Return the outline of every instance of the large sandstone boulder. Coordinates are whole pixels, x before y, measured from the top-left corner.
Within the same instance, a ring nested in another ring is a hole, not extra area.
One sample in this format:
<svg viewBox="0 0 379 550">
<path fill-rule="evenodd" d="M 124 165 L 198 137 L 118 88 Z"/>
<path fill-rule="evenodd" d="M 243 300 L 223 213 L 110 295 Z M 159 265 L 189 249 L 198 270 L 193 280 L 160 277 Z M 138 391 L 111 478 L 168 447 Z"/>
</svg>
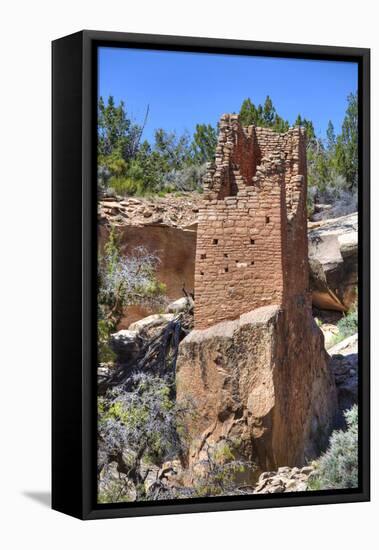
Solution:
<svg viewBox="0 0 379 550">
<path fill-rule="evenodd" d="M 358 225 L 357 212 L 340 218 L 322 221 L 309 224 L 308 238 L 309 242 L 309 253 L 310 279 L 313 305 L 321 309 L 330 309 L 340 311 L 347 311 L 356 300 L 356 289 L 358 281 Z"/>
<path fill-rule="evenodd" d="M 334 381 L 328 366 L 328 357 L 324 349 L 322 334 L 313 320 L 310 309 L 299 303 L 298 311 L 284 312 L 277 306 L 262 307 L 243 315 L 237 320 L 223 322 L 204 330 L 193 330 L 180 344 L 177 366 L 177 400 L 193 410 L 193 414 L 188 415 L 187 429 L 190 442 L 189 459 L 190 466 L 199 461 L 205 442 L 214 446 L 223 439 L 236 440 L 242 457 L 254 461 L 261 470 L 273 470 L 281 466 L 298 466 L 315 457 L 326 447 L 333 422 L 336 406 L 336 393 Z"/>
</svg>

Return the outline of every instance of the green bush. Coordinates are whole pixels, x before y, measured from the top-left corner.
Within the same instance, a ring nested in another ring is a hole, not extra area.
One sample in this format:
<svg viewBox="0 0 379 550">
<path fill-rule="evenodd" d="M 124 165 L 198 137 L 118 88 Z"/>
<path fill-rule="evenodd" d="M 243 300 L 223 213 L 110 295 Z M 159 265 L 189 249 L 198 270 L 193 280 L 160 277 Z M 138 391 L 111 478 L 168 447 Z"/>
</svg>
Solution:
<svg viewBox="0 0 379 550">
<path fill-rule="evenodd" d="M 120 249 L 119 236 L 113 226 L 104 247 L 104 254 L 99 258 L 98 281 L 98 291 L 99 319 L 107 320 L 107 325 L 99 328 L 99 338 L 105 335 L 105 328 L 109 332 L 115 329 L 123 314 L 124 308 L 131 305 L 142 305 L 155 308 L 164 306 L 167 300 L 165 294 L 167 287 L 156 278 L 156 271 L 160 260 L 157 255 L 150 252 L 143 247 L 135 247 L 130 254 L 124 255 Z"/>
<path fill-rule="evenodd" d="M 120 478 L 119 480 L 108 480 L 99 483 L 98 492 L 98 503 L 103 504 L 110 504 L 124 502 L 129 502 L 132 500 L 130 494 L 130 488 L 128 483 L 124 479 Z"/>
<path fill-rule="evenodd" d="M 104 319 L 98 319 L 98 358 L 100 363 L 114 362 L 116 358 L 115 354 L 112 350 L 109 345 L 110 334 L 113 327 L 108 324 Z"/>
<path fill-rule="evenodd" d="M 238 483 L 238 477 L 247 472 L 255 470 L 256 466 L 251 462 L 237 459 L 236 455 L 241 444 L 240 439 L 231 439 L 222 441 L 215 445 L 210 445 L 207 441 L 204 445 L 202 450 L 206 453 L 206 458 L 203 459 L 196 465 L 201 467 L 199 474 L 194 480 L 194 487 L 196 496 L 201 497 L 234 494 L 238 485 L 240 485 L 239 490 L 242 494 L 244 483 Z"/>
<path fill-rule="evenodd" d="M 337 325 L 338 329 L 338 334 L 335 335 L 331 343 L 331 347 L 335 345 L 350 336 L 357 333 L 358 329 L 358 317 L 357 308 L 355 307 L 352 309 L 338 321 Z"/>
<path fill-rule="evenodd" d="M 356 333 L 358 329 L 358 319 L 357 310 L 358 309 L 354 308 L 338 322 L 338 326 L 340 334 L 345 338 L 352 335 Z"/>
<path fill-rule="evenodd" d="M 143 184 L 142 180 L 137 180 L 130 177 L 120 176 L 114 176 L 109 179 L 108 184 L 108 188 L 114 191 L 117 195 L 124 196 L 128 196 L 132 195 L 143 196 L 147 194 Z"/>
<path fill-rule="evenodd" d="M 308 485 L 310 490 L 339 489 L 350 488 L 354 488 L 358 486 L 358 409 L 355 404 L 350 410 L 344 413 L 347 425 L 347 431 L 338 430 L 332 433 L 328 450 L 321 457 L 318 461 L 315 472 L 309 480 Z"/>
</svg>

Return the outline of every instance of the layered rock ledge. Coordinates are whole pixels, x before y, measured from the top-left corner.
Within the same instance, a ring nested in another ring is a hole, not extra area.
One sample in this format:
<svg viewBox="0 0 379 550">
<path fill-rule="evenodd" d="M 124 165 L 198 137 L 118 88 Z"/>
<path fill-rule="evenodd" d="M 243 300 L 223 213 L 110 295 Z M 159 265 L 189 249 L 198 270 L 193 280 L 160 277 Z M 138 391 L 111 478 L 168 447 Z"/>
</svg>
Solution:
<svg viewBox="0 0 379 550">
<path fill-rule="evenodd" d="M 346 312 L 354 303 L 356 299 L 356 292 L 358 281 L 358 214 L 354 213 L 342 217 L 308 224 L 310 280 L 313 304 L 320 309 L 326 309 Z"/>
</svg>

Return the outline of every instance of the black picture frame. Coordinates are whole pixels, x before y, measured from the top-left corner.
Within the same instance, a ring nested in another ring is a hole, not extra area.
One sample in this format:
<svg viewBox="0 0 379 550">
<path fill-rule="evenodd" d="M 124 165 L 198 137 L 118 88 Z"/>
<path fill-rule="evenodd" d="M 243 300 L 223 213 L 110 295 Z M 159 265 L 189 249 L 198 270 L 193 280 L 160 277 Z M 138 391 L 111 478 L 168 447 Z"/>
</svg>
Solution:
<svg viewBox="0 0 379 550">
<path fill-rule="evenodd" d="M 137 34 L 85 30 L 52 42 L 52 72 L 53 120 L 52 127 L 53 187 L 52 206 L 53 220 L 52 279 L 52 509 L 83 519 L 90 519 L 290 506 L 366 501 L 370 499 L 370 167 L 370 49 L 259 42 L 249 41 Z M 360 482 L 359 489 L 248 496 L 102 505 L 96 504 L 96 292 L 97 246 L 96 133 L 97 103 L 97 50 L 98 46 L 108 46 L 183 51 L 358 62 L 359 130 L 359 318 L 359 444 Z"/>
</svg>

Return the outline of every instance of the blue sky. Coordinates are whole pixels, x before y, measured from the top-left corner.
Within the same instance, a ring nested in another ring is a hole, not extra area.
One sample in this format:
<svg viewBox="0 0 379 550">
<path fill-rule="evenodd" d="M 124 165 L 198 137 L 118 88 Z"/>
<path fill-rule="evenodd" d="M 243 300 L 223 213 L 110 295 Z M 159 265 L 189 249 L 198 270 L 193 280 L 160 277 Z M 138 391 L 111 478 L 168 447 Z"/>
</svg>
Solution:
<svg viewBox="0 0 379 550">
<path fill-rule="evenodd" d="M 329 118 L 333 123 L 338 134 L 345 114 L 347 94 L 357 91 L 358 68 L 356 63 L 326 61 L 300 60 L 277 58 L 141 50 L 122 48 L 99 48 L 99 94 L 106 99 L 109 95 L 113 95 L 117 104 L 121 99 L 125 102 L 128 113 L 136 122 L 142 124 L 148 104 L 150 111 L 143 138 L 153 141 L 154 130 L 161 127 L 168 131 L 193 133 L 196 123 L 209 123 L 215 126 L 223 113 L 238 112 L 243 100 L 248 97 L 256 104 L 264 102 L 266 96 L 270 95 L 278 113 L 292 124 L 298 113 L 313 121 L 317 134 L 324 136 Z"/>
</svg>

